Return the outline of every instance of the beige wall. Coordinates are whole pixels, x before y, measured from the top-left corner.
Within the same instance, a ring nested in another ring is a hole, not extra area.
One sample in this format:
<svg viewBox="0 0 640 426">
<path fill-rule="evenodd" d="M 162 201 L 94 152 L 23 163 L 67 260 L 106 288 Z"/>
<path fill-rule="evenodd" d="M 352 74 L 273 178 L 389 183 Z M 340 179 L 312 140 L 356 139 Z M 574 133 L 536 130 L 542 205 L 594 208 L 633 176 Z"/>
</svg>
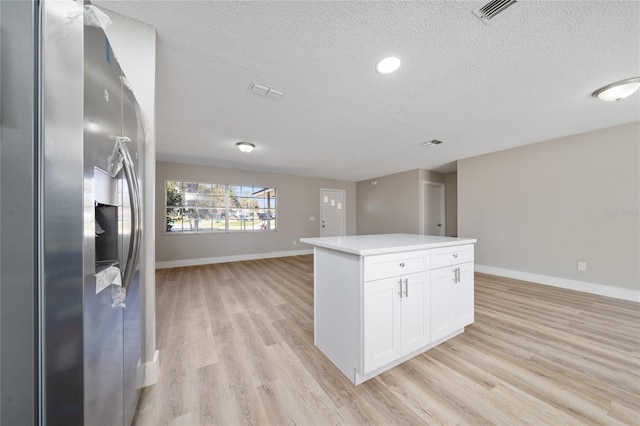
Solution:
<svg viewBox="0 0 640 426">
<path fill-rule="evenodd" d="M 427 181 L 437 183 L 446 183 L 445 180 L 445 175 L 441 173 L 427 170 L 421 170 L 423 169 L 419 170 L 419 177 L 420 181 Z"/>
<path fill-rule="evenodd" d="M 420 195 L 420 170 L 414 170 L 359 182 L 356 185 L 357 234 L 361 235 L 370 234 L 397 233 L 419 233 Z"/>
<path fill-rule="evenodd" d="M 640 203 L 640 123 L 633 123 L 606 129 L 562 138 L 459 161 L 458 166 L 458 223 L 460 236 L 477 238 L 476 264 L 614 287 L 638 291 L 640 286 L 640 220 L 637 213 Z M 576 261 L 587 261 L 587 272 L 577 272 Z"/>
<path fill-rule="evenodd" d="M 445 174 L 424 170 L 414 170 L 380 177 L 356 183 L 357 225 L 357 234 L 361 235 L 370 234 L 399 233 L 407 233 L 418 234 L 422 233 L 422 208 L 421 201 L 424 181 L 439 183 L 445 183 Z"/>
<path fill-rule="evenodd" d="M 161 219 L 156 221 L 156 261 L 160 263 L 224 257 L 242 256 L 289 252 L 311 249 L 308 245 L 298 242 L 299 238 L 319 236 L 320 200 L 320 189 L 342 189 L 346 191 L 346 235 L 355 235 L 356 206 L 355 201 L 355 183 L 332 180 L 301 177 L 287 175 L 163 162 L 158 162 L 156 184 L 156 217 Z M 167 180 L 273 187 L 277 188 L 277 232 L 239 232 L 207 234 L 167 234 L 164 229 L 165 223 L 165 184 Z M 310 216 L 315 216 L 316 221 L 309 221 Z"/>
<path fill-rule="evenodd" d="M 457 223 L 458 219 L 457 212 L 457 172 L 452 172 L 444 175 L 445 179 L 445 188 L 446 232 L 446 236 L 457 236 Z"/>
</svg>

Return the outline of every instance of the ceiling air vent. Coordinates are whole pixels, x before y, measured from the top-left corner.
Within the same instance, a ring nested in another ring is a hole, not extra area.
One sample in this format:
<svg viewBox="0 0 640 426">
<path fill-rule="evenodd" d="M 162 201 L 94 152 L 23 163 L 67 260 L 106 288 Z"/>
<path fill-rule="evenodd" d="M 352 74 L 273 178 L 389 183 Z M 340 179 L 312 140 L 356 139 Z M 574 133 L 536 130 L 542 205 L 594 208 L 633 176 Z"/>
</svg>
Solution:
<svg viewBox="0 0 640 426">
<path fill-rule="evenodd" d="M 443 143 L 442 141 L 435 139 L 424 142 L 420 144 L 423 146 L 429 147 L 431 146 L 438 145 Z"/>
<path fill-rule="evenodd" d="M 497 15 L 502 12 L 510 6 L 516 3 L 516 0 L 492 0 L 479 8 L 472 11 L 473 14 L 486 24 L 493 18 Z"/>
<path fill-rule="evenodd" d="M 275 100 L 279 100 L 283 97 L 284 93 L 283 91 L 273 88 L 271 88 L 265 85 L 252 81 L 248 89 L 249 92 L 255 94 L 259 96 L 263 96 Z"/>
</svg>

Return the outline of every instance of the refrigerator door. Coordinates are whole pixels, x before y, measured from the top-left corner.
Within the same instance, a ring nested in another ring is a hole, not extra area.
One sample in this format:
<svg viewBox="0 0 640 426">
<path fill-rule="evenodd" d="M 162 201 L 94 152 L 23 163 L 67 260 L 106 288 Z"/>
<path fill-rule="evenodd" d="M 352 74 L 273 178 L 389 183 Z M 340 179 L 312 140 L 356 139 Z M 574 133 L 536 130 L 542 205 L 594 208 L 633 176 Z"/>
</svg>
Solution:
<svg viewBox="0 0 640 426">
<path fill-rule="evenodd" d="M 42 138 L 38 191 L 40 196 L 39 255 L 41 259 L 40 272 L 40 303 L 44 310 L 41 320 L 41 361 L 44 374 L 41 399 L 44 406 L 42 421 L 46 424 L 83 424 L 83 275 L 88 271 L 82 267 L 86 256 L 94 256 L 83 252 L 83 239 L 94 235 L 93 222 L 83 225 L 83 188 L 87 182 L 83 182 L 83 20 L 66 18 L 82 14 L 82 3 L 73 1 L 38 2 L 43 9 L 41 33 L 41 88 L 40 98 L 42 114 L 41 128 Z"/>
<path fill-rule="evenodd" d="M 36 355 L 38 347 L 36 330 L 38 315 L 35 309 L 37 297 L 37 281 L 34 273 L 38 266 L 37 234 L 34 225 L 37 209 L 36 200 L 39 194 L 36 188 L 38 170 L 34 162 L 37 152 L 37 132 L 34 125 L 36 106 L 36 48 L 34 34 L 35 22 L 34 6 L 31 2 L 1 0 L 0 6 L 0 282 L 0 424 L 12 425 L 23 424 L 39 424 L 37 395 L 39 375 L 33 367 L 39 361 Z"/>
<path fill-rule="evenodd" d="M 100 291 L 97 287 L 96 274 L 110 266 L 121 268 L 125 259 L 122 237 L 129 230 L 123 227 L 123 217 L 128 213 L 123 205 L 123 191 L 126 186 L 121 172 L 113 177 L 111 163 L 117 160 L 115 137 L 121 135 L 122 109 L 121 70 L 114 56 L 104 32 L 99 28 L 84 26 L 84 33 L 84 273 L 84 424 L 99 425 L 123 425 L 123 419 L 123 308 L 114 305 L 112 294 L 115 286 L 110 285 Z M 115 234 L 115 243 L 107 244 L 104 239 L 105 234 Z"/>
<path fill-rule="evenodd" d="M 125 186 L 123 201 L 123 222 L 126 228 L 132 229 L 133 233 L 125 233 L 131 240 L 123 242 L 123 250 L 130 261 L 131 272 L 129 276 L 124 276 L 123 280 L 131 279 L 127 282 L 126 307 L 123 311 L 124 317 L 123 332 L 124 405 L 124 425 L 132 424 L 142 384 L 142 379 L 139 367 L 141 355 L 141 341 L 142 337 L 140 311 L 140 268 L 137 259 L 141 259 L 140 246 L 142 233 L 141 220 L 139 181 L 136 181 L 138 188 L 134 188 L 133 182 Z M 123 112 L 122 135 L 130 140 L 123 142 L 124 148 L 128 154 L 133 166 L 134 178 L 142 176 L 141 168 L 144 138 L 143 127 L 140 121 L 141 115 L 135 98 L 127 82 L 123 79 Z M 132 215 L 126 210 L 131 210 Z"/>
</svg>

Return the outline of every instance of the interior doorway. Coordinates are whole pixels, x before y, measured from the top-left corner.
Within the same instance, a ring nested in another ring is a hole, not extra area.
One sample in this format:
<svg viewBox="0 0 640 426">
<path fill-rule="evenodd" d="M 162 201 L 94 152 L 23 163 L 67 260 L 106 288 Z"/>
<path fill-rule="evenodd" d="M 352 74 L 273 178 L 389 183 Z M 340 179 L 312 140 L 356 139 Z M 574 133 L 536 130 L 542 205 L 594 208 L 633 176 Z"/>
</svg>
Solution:
<svg viewBox="0 0 640 426">
<path fill-rule="evenodd" d="M 423 203 L 422 207 L 423 215 L 422 214 L 423 222 L 422 227 L 424 235 L 430 235 L 445 236 L 445 185 L 442 183 L 423 181 Z"/>
<path fill-rule="evenodd" d="M 343 236 L 347 233 L 345 225 L 346 220 L 345 209 L 345 190 L 324 189 L 320 189 L 320 237 Z"/>
</svg>

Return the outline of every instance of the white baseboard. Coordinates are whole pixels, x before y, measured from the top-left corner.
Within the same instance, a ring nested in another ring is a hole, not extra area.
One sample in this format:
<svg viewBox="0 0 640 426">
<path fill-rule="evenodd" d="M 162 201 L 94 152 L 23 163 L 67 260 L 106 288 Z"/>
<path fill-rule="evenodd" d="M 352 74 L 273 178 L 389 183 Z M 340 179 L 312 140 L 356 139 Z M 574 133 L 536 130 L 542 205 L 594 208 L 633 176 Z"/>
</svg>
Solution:
<svg viewBox="0 0 640 426">
<path fill-rule="evenodd" d="M 141 364 L 138 366 L 138 370 L 141 371 L 142 377 L 142 383 L 141 387 L 145 387 L 153 385 L 157 383 L 159 375 L 159 350 L 156 350 L 152 361 L 147 363 Z"/>
<path fill-rule="evenodd" d="M 538 274 L 475 264 L 475 272 L 483 273 L 537 283 L 551 286 L 594 294 L 608 297 L 636 302 L 640 302 L 640 290 L 630 289 L 580 281 Z"/>
<path fill-rule="evenodd" d="M 305 249 L 307 250 L 286 251 L 250 254 L 242 255 L 226 256 L 206 258 L 188 259 L 172 261 L 156 262 L 156 269 L 182 267 L 221 263 L 240 261 L 272 258 L 294 256 L 312 254 L 314 249 Z"/>
</svg>

